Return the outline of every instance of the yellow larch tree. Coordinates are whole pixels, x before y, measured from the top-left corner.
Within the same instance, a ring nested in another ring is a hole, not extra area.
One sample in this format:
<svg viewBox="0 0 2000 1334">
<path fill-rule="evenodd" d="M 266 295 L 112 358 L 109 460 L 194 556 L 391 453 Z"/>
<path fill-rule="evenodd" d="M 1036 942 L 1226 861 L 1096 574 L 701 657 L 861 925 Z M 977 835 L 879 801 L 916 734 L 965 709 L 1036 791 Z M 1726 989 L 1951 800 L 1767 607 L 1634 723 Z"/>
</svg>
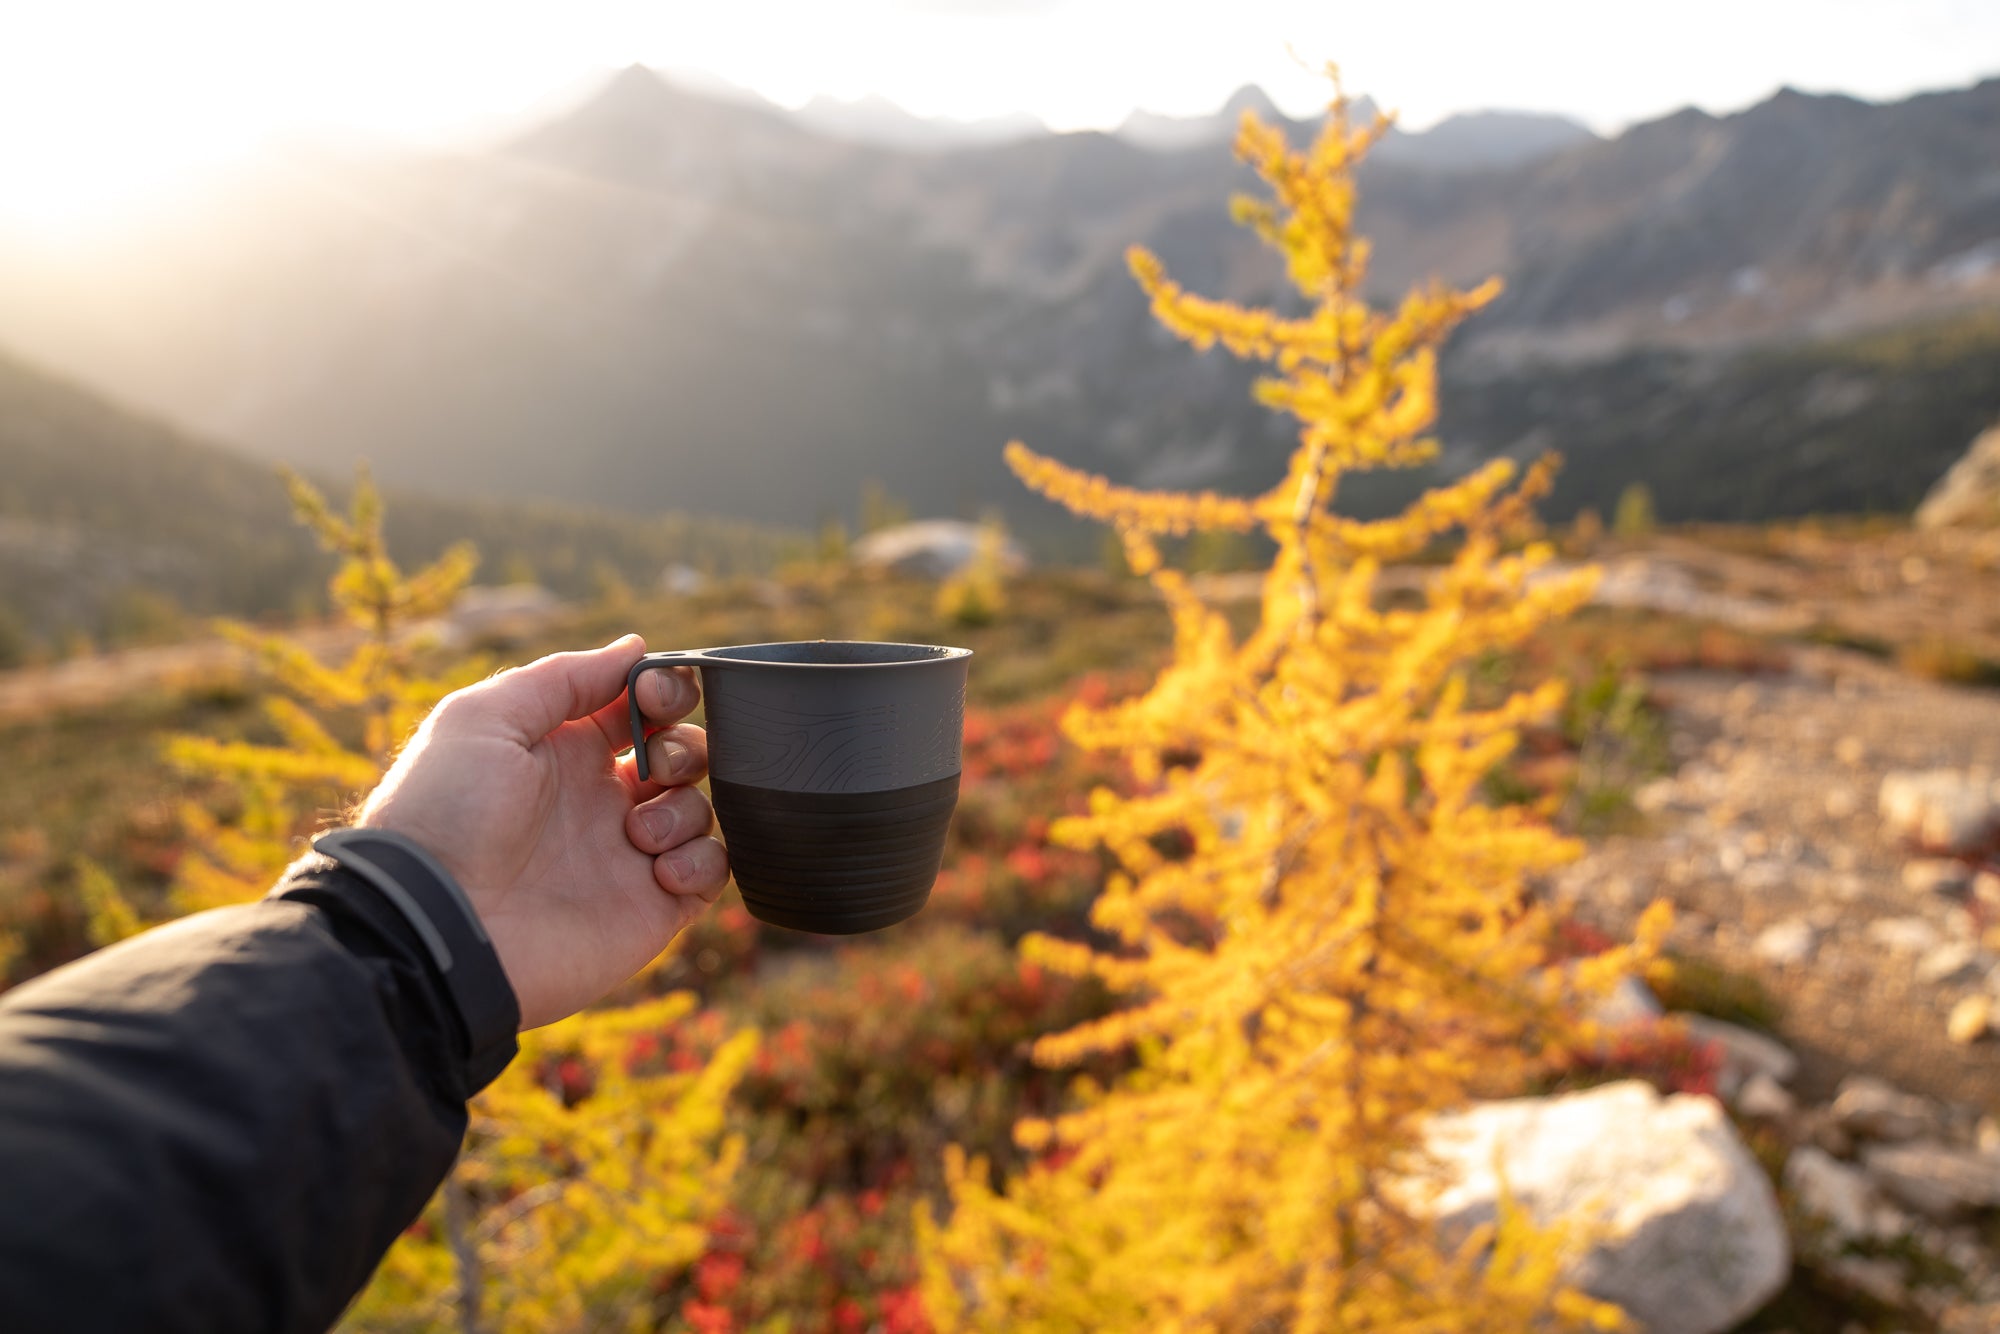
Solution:
<svg viewBox="0 0 2000 1334">
<path fill-rule="evenodd" d="M 1112 1016 L 1039 1041 L 1035 1059 L 1059 1067 L 1099 1053 L 1131 1053 L 1132 1073 L 1083 1093 L 1074 1112 L 1015 1128 L 1039 1164 L 998 1188 L 984 1163 L 952 1160 L 949 1219 L 920 1218 L 929 1310 L 942 1329 L 1077 1331 L 1493 1331 L 1618 1326 L 1620 1313 L 1565 1286 L 1561 1228 L 1537 1228 L 1505 1203 L 1497 1227 L 1448 1238 L 1427 1223 L 1423 1118 L 1489 1092 L 1519 1090 L 1546 1062 L 1591 1040 L 1587 1004 L 1648 957 L 1665 919 L 1649 913 L 1636 945 L 1565 965 L 1531 881 L 1576 853 L 1539 810 L 1484 801 L 1481 784 L 1526 726 L 1559 708 L 1558 684 L 1482 699 L 1470 686 L 1475 667 L 1586 600 L 1592 575 L 1554 570 L 1529 513 L 1553 469 L 1495 460 L 1376 522 L 1343 517 L 1332 508 L 1345 474 L 1432 459 L 1438 349 L 1453 327 L 1498 291 L 1427 286 L 1385 312 L 1362 298 L 1368 243 L 1354 234 L 1355 166 L 1388 123 L 1353 124 L 1339 96 L 1309 148 L 1246 115 L 1235 148 L 1269 187 L 1268 197 L 1236 201 L 1234 216 L 1280 253 L 1303 313 L 1248 309 L 1186 293 L 1143 248 L 1129 259 L 1159 321 L 1189 342 L 1264 363 L 1257 399 L 1299 420 L 1298 444 L 1282 482 L 1255 498 L 1131 490 L 1010 444 L 1007 460 L 1031 488 L 1119 532 L 1132 569 L 1151 578 L 1173 616 L 1174 655 L 1143 694 L 1102 708 L 1073 708 L 1064 729 L 1083 748 L 1125 756 L 1135 779 L 1129 796 L 1102 790 L 1054 832 L 1064 843 L 1107 850 L 1116 866 L 1091 914 L 1106 947 L 1031 936 L 1022 948 L 1047 967 L 1099 978 L 1128 1002 Z M 1213 532 L 1264 533 L 1275 546 L 1256 626 L 1243 637 L 1165 559 L 1166 539 Z M 1428 558 L 1416 606 L 1377 597 L 1382 566 Z"/>
<path fill-rule="evenodd" d="M 473 1103 L 466 1150 L 422 1218 L 400 1239 L 341 1327 L 369 1331 L 458 1331 L 463 1334 L 654 1328 L 659 1280 L 685 1269 L 704 1249 L 706 1221 L 722 1207 L 741 1146 L 722 1123 L 728 1096 L 754 1053 L 756 1034 L 740 1032 L 697 1070 L 669 1070 L 643 1058 L 652 1037 L 694 1008 L 694 997 L 678 993 L 626 1007 L 592 1010 L 523 1036 L 520 1056 Z M 339 562 L 328 591 L 357 642 L 333 665 L 295 638 L 226 625 L 228 635 L 254 652 L 274 688 L 259 700 L 274 740 L 265 744 L 182 735 L 169 742 L 168 759 L 185 771 L 215 780 L 232 797 L 230 818 L 218 819 L 197 802 L 186 807 L 192 845 L 178 873 L 172 906 L 187 913 L 264 894 L 314 830 L 336 819 L 378 781 L 418 723 L 445 694 L 484 675 L 490 664 L 441 652 L 424 625 L 448 611 L 479 564 L 475 550 L 461 543 L 419 571 L 404 573 L 387 554 L 381 499 L 364 469 L 344 517 L 302 478 L 288 478 L 295 512 Z M 109 939 L 136 930 L 137 920 L 102 873 L 86 880 L 94 936 Z"/>
</svg>

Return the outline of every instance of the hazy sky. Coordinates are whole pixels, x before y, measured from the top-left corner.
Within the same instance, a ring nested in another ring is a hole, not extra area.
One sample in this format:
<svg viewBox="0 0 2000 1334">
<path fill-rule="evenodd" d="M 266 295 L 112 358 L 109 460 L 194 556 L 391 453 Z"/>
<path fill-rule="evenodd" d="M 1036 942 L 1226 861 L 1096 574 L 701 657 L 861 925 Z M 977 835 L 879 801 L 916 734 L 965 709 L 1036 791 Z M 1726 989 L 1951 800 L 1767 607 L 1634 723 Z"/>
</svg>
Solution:
<svg viewBox="0 0 2000 1334">
<path fill-rule="evenodd" d="M 1494 106 L 1570 112 L 1604 131 L 1693 102 L 1716 112 L 1741 108 L 1784 84 L 1884 99 L 2000 73 L 2000 0 L 1168 0 L 453 0 L 0 0 L 0 217 L 68 228 L 131 206 L 146 193 L 287 134 L 333 132 L 436 142 L 489 132 L 573 100 L 605 71 L 633 62 L 704 69 L 792 106 L 821 91 L 848 97 L 878 92 L 922 114 L 976 116 L 1027 109 L 1059 129 L 1113 125 L 1135 106 L 1183 114 L 1211 110 L 1239 85 L 1258 81 L 1296 112 L 1320 101 L 1320 89 L 1298 62 L 1340 61 L 1352 91 L 1369 93 L 1418 128 L 1454 111 Z"/>
</svg>

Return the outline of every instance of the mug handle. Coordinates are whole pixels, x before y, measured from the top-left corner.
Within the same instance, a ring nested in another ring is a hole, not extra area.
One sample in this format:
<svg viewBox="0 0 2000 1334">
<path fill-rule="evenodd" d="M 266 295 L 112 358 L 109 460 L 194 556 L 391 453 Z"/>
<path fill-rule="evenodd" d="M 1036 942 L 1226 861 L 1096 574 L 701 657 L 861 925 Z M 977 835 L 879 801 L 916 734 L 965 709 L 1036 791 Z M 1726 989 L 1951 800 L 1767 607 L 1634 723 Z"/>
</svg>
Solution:
<svg viewBox="0 0 2000 1334">
<path fill-rule="evenodd" d="M 650 653 L 643 656 L 628 672 L 626 691 L 628 698 L 629 716 L 637 774 L 640 781 L 649 781 L 649 767 L 646 755 L 646 741 L 645 720 L 636 699 L 636 685 L 642 675 L 651 670 L 702 661 L 707 650 L 676 650 Z"/>
</svg>

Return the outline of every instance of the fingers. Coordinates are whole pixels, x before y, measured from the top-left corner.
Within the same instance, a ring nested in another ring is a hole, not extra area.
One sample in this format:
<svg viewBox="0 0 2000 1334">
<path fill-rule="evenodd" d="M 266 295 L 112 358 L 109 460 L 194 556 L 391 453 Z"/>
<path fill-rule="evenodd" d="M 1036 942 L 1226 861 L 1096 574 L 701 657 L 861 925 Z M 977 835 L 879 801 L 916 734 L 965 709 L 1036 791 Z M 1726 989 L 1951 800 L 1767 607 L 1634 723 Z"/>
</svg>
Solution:
<svg viewBox="0 0 2000 1334">
<path fill-rule="evenodd" d="M 726 852 L 722 843 L 711 835 L 691 840 L 680 847 L 654 859 L 654 875 L 661 887 L 671 894 L 696 896 L 706 903 L 713 903 L 728 882 L 729 872 Z"/>
<path fill-rule="evenodd" d="M 626 832 L 631 844 L 642 852 L 657 856 L 671 852 L 684 843 L 706 834 L 712 825 L 712 812 L 707 798 L 695 787 L 675 787 L 658 796 L 634 806 L 626 815 Z"/>
<path fill-rule="evenodd" d="M 553 654 L 509 670 L 460 693 L 466 705 L 476 707 L 480 716 L 498 725 L 526 746 L 536 743 L 566 721 L 592 717 L 616 704 L 623 692 L 627 672 L 646 650 L 642 638 L 629 634 L 597 650 Z"/>
<path fill-rule="evenodd" d="M 694 667 L 689 666 L 651 669 L 642 674 L 635 686 L 641 714 L 652 725 L 665 725 L 676 722 L 692 711 L 701 698 Z"/>
<path fill-rule="evenodd" d="M 697 725 L 679 723 L 652 734 L 646 741 L 646 752 L 652 782 L 661 785 L 683 785 L 698 782 L 707 773 L 708 751 L 705 730 Z"/>
<path fill-rule="evenodd" d="M 675 894 L 691 894 L 711 903 L 728 880 L 727 856 L 722 844 L 708 833 L 712 823 L 712 811 L 706 797 L 695 787 L 676 787 L 635 807 L 627 814 L 627 837 L 638 850 L 654 855 L 653 876 L 663 889 Z"/>
</svg>

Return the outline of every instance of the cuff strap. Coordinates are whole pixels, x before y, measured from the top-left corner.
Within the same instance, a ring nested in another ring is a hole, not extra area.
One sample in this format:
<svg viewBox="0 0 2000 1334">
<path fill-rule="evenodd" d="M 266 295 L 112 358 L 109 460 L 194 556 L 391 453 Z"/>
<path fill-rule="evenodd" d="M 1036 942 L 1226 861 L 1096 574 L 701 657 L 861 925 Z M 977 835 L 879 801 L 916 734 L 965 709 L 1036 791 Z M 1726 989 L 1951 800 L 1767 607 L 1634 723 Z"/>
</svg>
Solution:
<svg viewBox="0 0 2000 1334">
<path fill-rule="evenodd" d="M 487 934 L 463 889 L 427 850 L 400 833 L 370 828 L 345 828 L 324 833 L 313 841 L 313 850 L 371 887 L 405 919 L 431 959 L 452 998 L 468 1041 L 468 1072 L 476 1089 L 489 1082 L 514 1055 L 520 1018 L 517 1000 Z"/>
</svg>

